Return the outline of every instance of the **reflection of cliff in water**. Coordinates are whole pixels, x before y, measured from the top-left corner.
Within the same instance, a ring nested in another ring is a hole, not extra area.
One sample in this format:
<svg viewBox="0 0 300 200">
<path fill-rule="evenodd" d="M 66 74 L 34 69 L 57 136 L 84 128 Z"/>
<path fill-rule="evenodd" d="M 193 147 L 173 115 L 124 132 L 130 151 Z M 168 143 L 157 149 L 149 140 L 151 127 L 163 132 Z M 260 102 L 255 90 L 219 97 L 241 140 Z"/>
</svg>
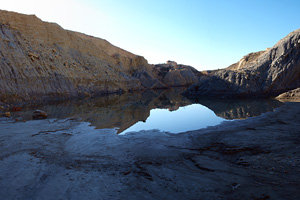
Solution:
<svg viewBox="0 0 300 200">
<path fill-rule="evenodd" d="M 218 116 L 228 120 L 237 119 L 245 119 L 249 117 L 255 117 L 267 112 L 273 111 L 274 109 L 283 105 L 283 103 L 274 99 L 241 99 L 237 100 L 233 99 L 206 99 L 201 99 L 193 100 L 192 99 L 193 103 L 198 103 L 203 105 L 214 111 L 214 113 Z"/>
<path fill-rule="evenodd" d="M 39 106 L 23 108 L 24 111 L 13 113 L 13 116 L 27 120 L 31 119 L 32 112 L 36 109 L 40 109 L 44 110 L 49 114 L 51 118 L 65 119 L 66 118 L 74 118 L 89 122 L 98 129 L 109 128 L 114 128 L 118 127 L 118 134 L 140 121 L 146 121 L 150 114 L 150 110 L 156 108 L 167 109 L 170 111 L 175 111 L 180 107 L 189 105 L 194 103 L 198 103 L 203 105 L 214 111 L 217 116 L 227 119 L 244 119 L 248 117 L 258 116 L 273 109 L 283 104 L 279 101 L 270 99 L 266 100 L 237 100 L 215 99 L 205 99 L 189 100 L 180 94 L 186 89 L 184 88 L 175 88 L 168 90 L 162 90 L 148 91 L 141 93 L 138 92 L 128 93 L 121 95 L 110 95 L 96 98 L 77 101 L 70 101 L 57 104 L 51 104 Z"/>
<path fill-rule="evenodd" d="M 56 118 L 60 119 L 69 118 L 76 118 L 90 123 L 98 129 L 119 127 L 118 132 L 119 133 L 138 122 L 139 121 L 146 121 L 150 114 L 150 110 L 156 108 L 161 108 L 168 109 L 171 111 L 176 110 L 180 107 L 191 104 L 191 102 L 181 95 L 180 95 L 186 88 L 175 88 L 168 90 L 159 90 L 151 91 L 151 90 L 141 93 L 138 92 L 128 93 L 121 95 L 110 95 L 86 100 L 65 102 L 58 104 L 51 104 L 24 108 L 22 112 L 14 113 L 15 117 L 21 116 L 23 119 L 27 120 L 31 119 L 32 112 L 36 109 L 43 109 L 49 114 L 51 118 Z"/>
</svg>

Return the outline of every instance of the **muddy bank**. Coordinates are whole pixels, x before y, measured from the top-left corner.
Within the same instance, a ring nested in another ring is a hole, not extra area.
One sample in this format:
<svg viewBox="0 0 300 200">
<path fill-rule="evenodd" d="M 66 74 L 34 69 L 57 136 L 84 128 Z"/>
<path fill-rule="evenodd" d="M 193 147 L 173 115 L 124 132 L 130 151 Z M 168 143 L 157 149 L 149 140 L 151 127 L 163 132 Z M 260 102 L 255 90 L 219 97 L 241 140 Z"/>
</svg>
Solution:
<svg viewBox="0 0 300 200">
<path fill-rule="evenodd" d="M 97 130 L 88 123 L 79 122 L 75 119 L 52 119 L 22 122 L 17 122 L 4 119 L 0 119 L 0 199 L 297 199 L 300 195 L 299 171 L 300 159 L 300 134 L 299 125 L 300 103 L 285 103 L 282 107 L 258 117 L 227 122 L 217 126 L 176 135 L 155 130 L 138 132 L 124 135 L 116 135 L 114 129 L 107 129 Z"/>
</svg>

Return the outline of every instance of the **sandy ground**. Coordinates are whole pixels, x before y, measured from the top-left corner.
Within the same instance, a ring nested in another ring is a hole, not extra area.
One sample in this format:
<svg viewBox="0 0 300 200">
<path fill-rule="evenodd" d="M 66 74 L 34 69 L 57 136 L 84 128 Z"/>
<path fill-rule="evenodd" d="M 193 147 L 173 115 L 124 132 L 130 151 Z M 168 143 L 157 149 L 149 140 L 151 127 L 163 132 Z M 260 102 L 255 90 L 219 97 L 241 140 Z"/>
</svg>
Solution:
<svg viewBox="0 0 300 200">
<path fill-rule="evenodd" d="M 100 130 L 95 129 L 87 123 L 79 122 L 75 119 L 56 120 L 52 119 L 22 122 L 16 122 L 12 120 L 0 119 L 0 199 L 28 199 L 32 200 L 87 199 L 191 199 L 300 199 L 300 103 L 286 103 L 282 107 L 258 117 L 241 120 L 237 120 L 223 123 L 217 126 L 176 135 L 155 130 L 145 131 L 123 135 L 116 135 L 112 129 Z"/>
</svg>

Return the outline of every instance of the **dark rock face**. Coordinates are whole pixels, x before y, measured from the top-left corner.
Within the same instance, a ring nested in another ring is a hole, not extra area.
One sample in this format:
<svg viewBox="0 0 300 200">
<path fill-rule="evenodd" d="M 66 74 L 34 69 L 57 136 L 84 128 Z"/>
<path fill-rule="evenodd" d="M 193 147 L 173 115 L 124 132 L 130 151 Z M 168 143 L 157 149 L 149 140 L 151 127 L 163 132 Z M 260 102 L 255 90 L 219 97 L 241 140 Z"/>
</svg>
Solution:
<svg viewBox="0 0 300 200">
<path fill-rule="evenodd" d="M 257 97 L 276 96 L 281 93 L 300 87 L 300 29 L 293 32 L 281 40 L 273 47 L 265 51 L 246 56 L 242 60 L 248 58 L 248 61 L 240 67 L 237 65 L 233 65 L 226 69 L 220 70 L 208 75 L 201 77 L 199 82 L 191 86 L 185 94 L 186 96 L 201 95 L 222 96 Z"/>
<path fill-rule="evenodd" d="M 147 71 L 141 70 L 136 72 L 133 74 L 133 78 L 134 77 L 140 80 L 142 86 L 146 88 L 162 88 L 166 87 L 165 85 L 161 83 L 158 79 L 154 78 L 151 74 L 150 75 Z"/>
</svg>

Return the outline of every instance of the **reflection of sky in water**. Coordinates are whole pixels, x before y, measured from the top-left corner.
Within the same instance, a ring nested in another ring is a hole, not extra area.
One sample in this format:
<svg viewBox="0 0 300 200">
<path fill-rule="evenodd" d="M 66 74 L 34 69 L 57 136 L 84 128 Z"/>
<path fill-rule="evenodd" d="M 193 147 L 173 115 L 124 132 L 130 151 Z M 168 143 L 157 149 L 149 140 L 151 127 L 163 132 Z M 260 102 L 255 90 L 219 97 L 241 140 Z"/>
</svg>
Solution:
<svg viewBox="0 0 300 200">
<path fill-rule="evenodd" d="M 145 130 L 158 129 L 162 131 L 168 131 L 172 133 L 176 133 L 200 129 L 209 126 L 213 126 L 218 124 L 224 120 L 241 119 L 258 116 L 266 112 L 272 111 L 283 104 L 275 99 L 245 99 L 241 100 L 225 99 L 198 99 L 189 100 L 180 95 L 183 91 L 169 90 L 165 90 L 158 93 L 151 91 L 144 93 L 131 93 L 120 95 L 111 95 L 78 101 L 69 101 L 56 104 L 49 104 L 23 107 L 21 112 L 11 112 L 12 117 L 22 120 L 31 120 L 33 111 L 37 109 L 44 110 L 48 113 L 50 118 L 65 119 L 70 118 L 88 122 L 97 129 L 113 129 L 118 126 L 120 128 L 114 132 L 117 134 L 124 132 Z M 171 112 L 166 109 L 176 110 Z M 166 108 L 164 109 L 154 109 L 156 108 Z M 141 121 L 147 119 L 145 123 Z M 179 106 L 183 106 L 177 110 Z"/>
<path fill-rule="evenodd" d="M 221 123 L 225 119 L 219 118 L 221 117 L 216 116 L 214 112 L 206 107 L 199 104 L 194 104 L 188 106 L 182 107 L 175 111 L 170 111 L 166 109 L 151 109 L 149 118 L 144 122 L 140 121 L 138 122 L 121 133 L 122 134 L 133 131 L 149 130 L 154 129 L 158 129 L 162 131 L 167 131 L 173 133 L 179 133 L 181 132 L 195 130 L 207 127 L 208 126 L 213 126 Z"/>
</svg>

